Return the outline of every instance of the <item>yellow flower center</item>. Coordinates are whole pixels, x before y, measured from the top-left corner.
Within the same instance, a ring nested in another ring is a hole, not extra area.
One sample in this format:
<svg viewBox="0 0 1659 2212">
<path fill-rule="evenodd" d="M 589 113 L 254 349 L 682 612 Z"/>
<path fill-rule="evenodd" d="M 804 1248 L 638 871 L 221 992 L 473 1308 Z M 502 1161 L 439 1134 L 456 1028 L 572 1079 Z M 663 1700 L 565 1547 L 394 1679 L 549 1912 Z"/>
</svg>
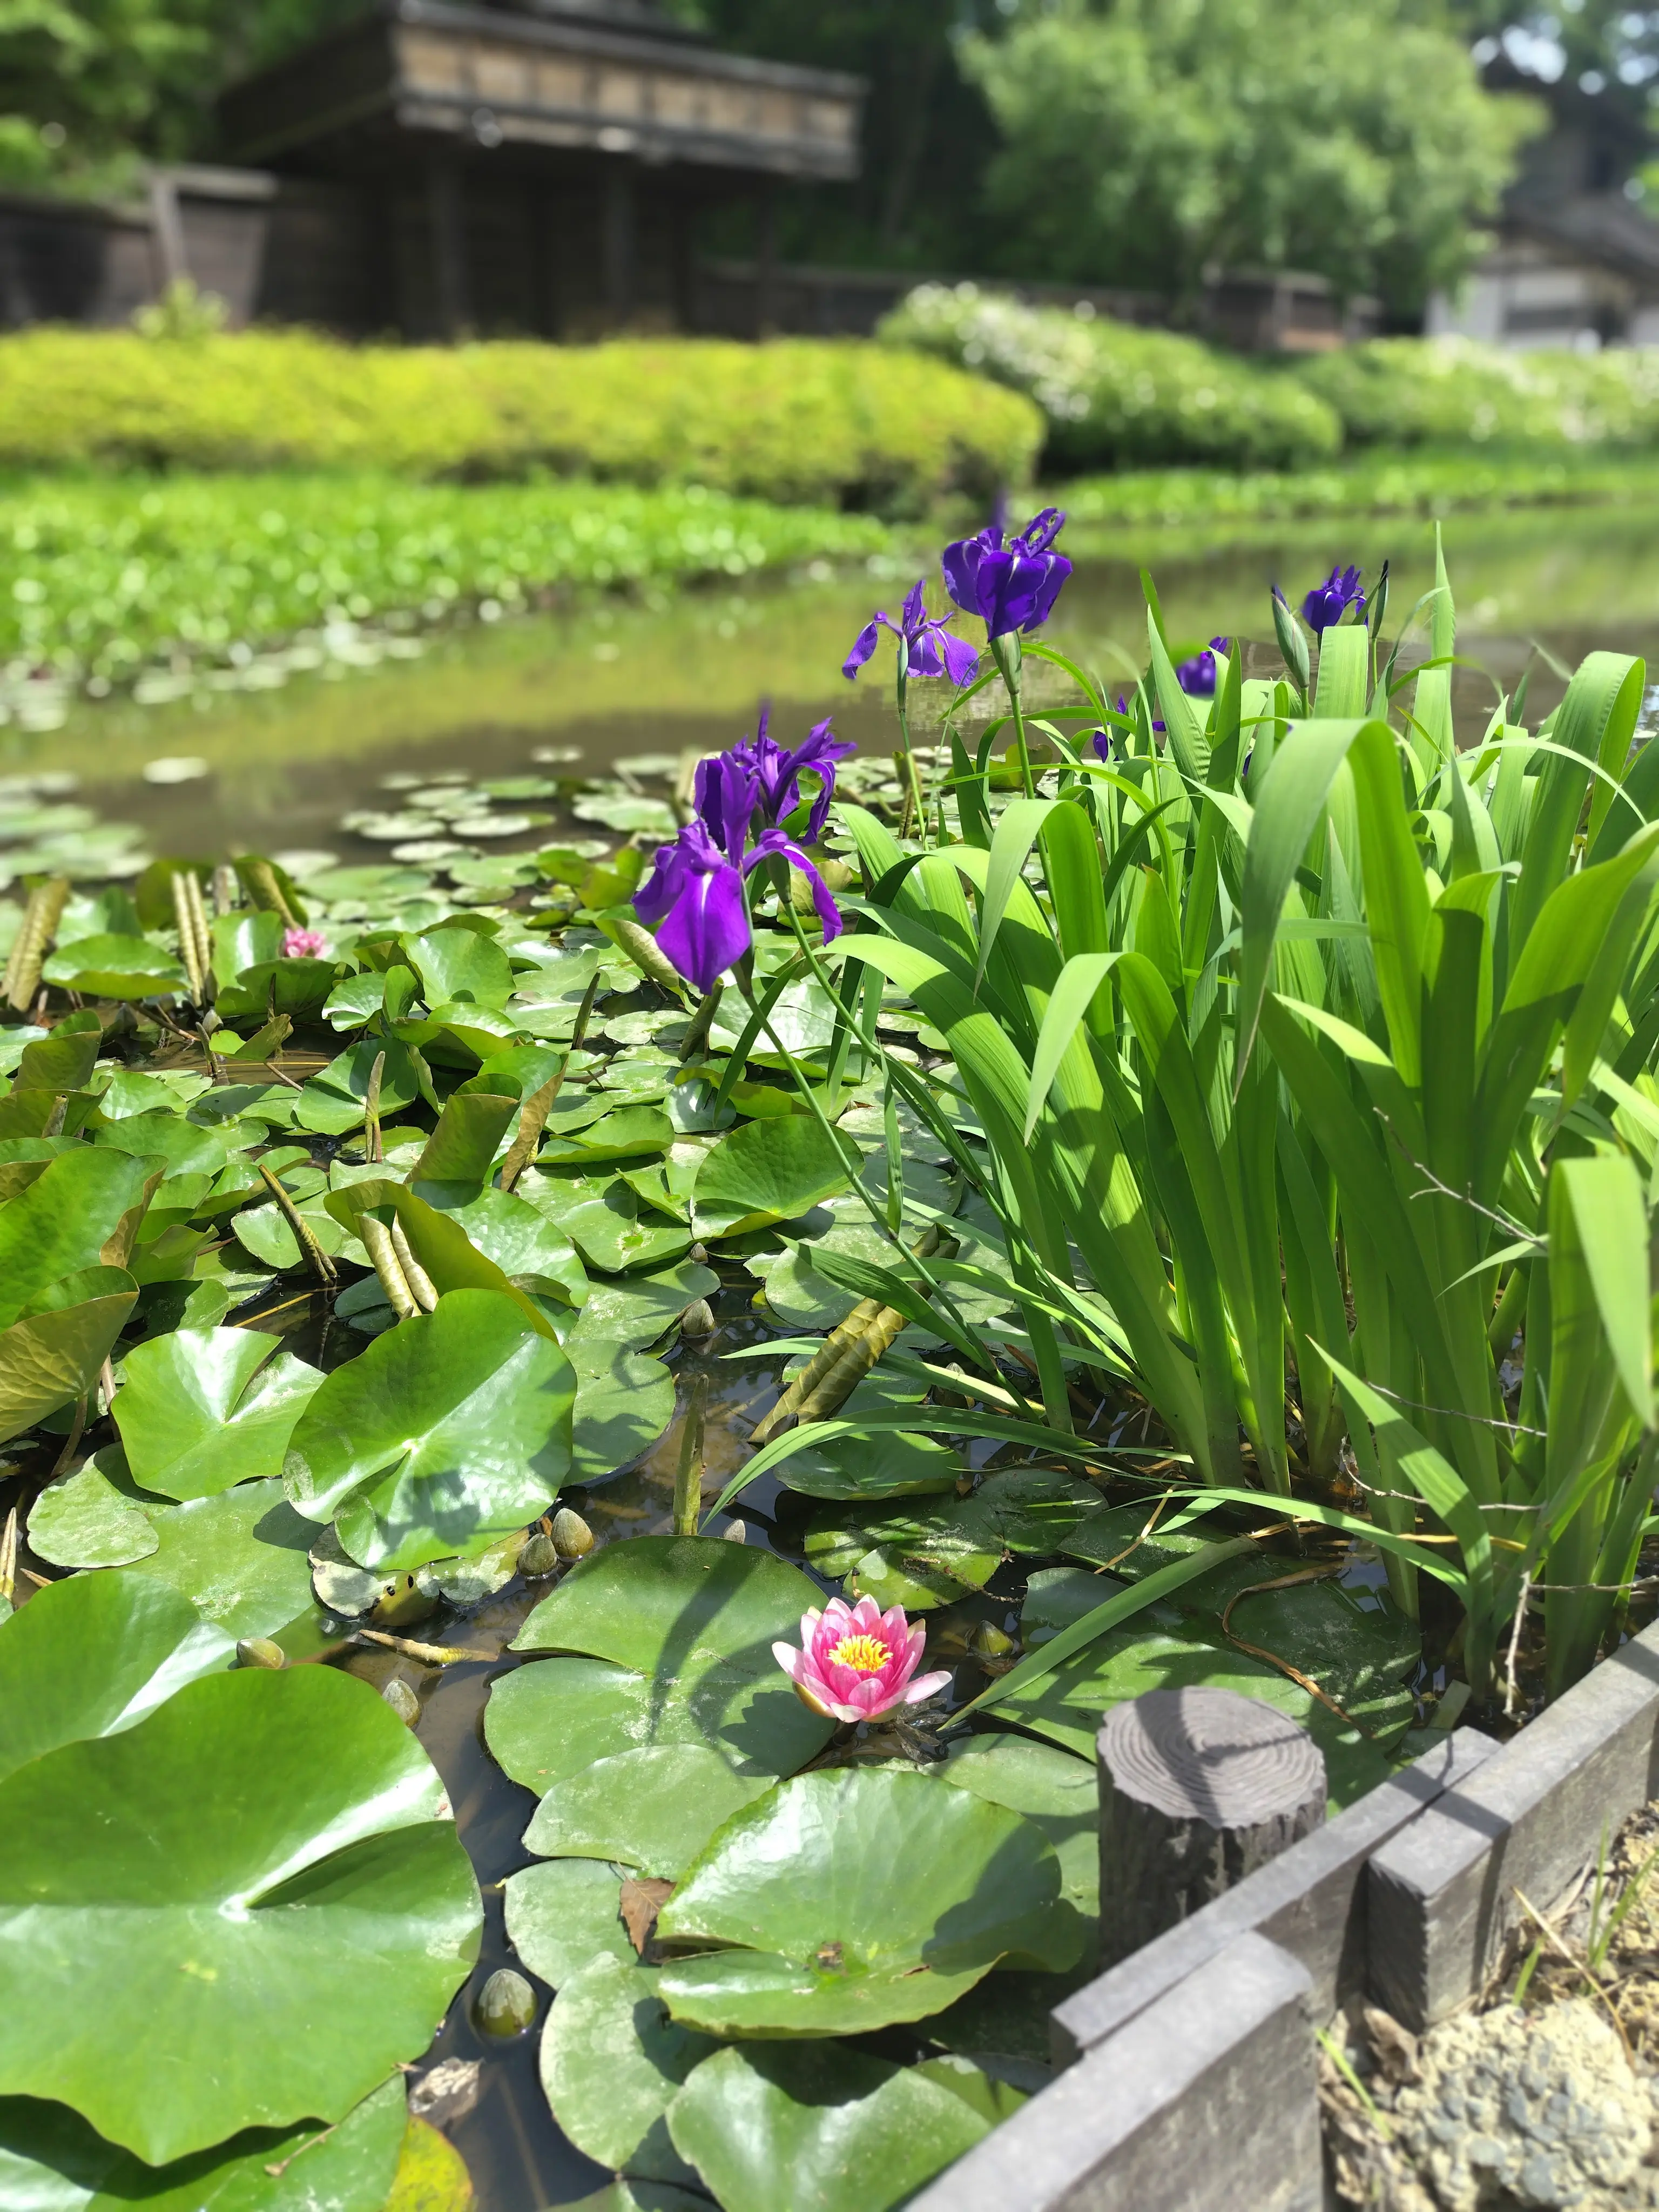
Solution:
<svg viewBox="0 0 1659 2212">
<path fill-rule="evenodd" d="M 887 1646 L 876 1637 L 867 1634 L 845 1636 L 831 1651 L 831 1660 L 866 1674 L 879 1672 L 887 1663 L 890 1655 Z"/>
</svg>

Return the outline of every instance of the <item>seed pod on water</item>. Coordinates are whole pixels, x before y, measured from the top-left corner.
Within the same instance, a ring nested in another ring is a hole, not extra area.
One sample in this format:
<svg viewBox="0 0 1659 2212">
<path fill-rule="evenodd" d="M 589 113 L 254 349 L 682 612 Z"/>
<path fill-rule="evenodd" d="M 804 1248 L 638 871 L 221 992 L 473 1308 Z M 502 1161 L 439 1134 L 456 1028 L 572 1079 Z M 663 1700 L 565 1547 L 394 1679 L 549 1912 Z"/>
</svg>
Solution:
<svg viewBox="0 0 1659 2212">
<path fill-rule="evenodd" d="M 715 1326 L 715 1318 L 708 1299 L 699 1298 L 687 1306 L 681 1317 L 681 1333 L 686 1337 L 695 1339 L 705 1337 L 712 1333 Z"/>
<path fill-rule="evenodd" d="M 421 1711 L 419 1699 L 410 1685 L 400 1677 L 393 1676 L 386 1682 L 380 1693 L 382 1699 L 406 1726 L 413 1727 L 419 1718 Z"/>
<path fill-rule="evenodd" d="M 746 1522 L 741 1517 L 732 1520 L 721 1533 L 723 1540 L 741 1544 L 747 1541 Z"/>
<path fill-rule="evenodd" d="M 495 2039 L 508 2039 L 526 2032 L 535 2021 L 537 2008 L 536 1995 L 525 1978 L 510 1969 L 499 1969 L 489 1977 L 475 2003 L 475 2020 L 481 2033 Z"/>
<path fill-rule="evenodd" d="M 993 1623 L 982 1620 L 975 1624 L 966 1639 L 969 1649 L 982 1658 L 1004 1658 L 1015 1649 L 1013 1639 Z"/>
<path fill-rule="evenodd" d="M 276 1670 L 286 1668 L 288 1662 L 286 1655 L 276 1643 L 266 1638 L 252 1638 L 240 1640 L 235 1648 L 240 1666 Z"/>
<path fill-rule="evenodd" d="M 594 1540 L 591 1529 L 584 1518 L 566 1506 L 556 1512 L 552 1522 L 551 1540 L 560 1558 L 573 1559 L 583 1558 L 593 1549 Z"/>
<path fill-rule="evenodd" d="M 538 1530 L 528 1538 L 520 1552 L 517 1564 L 519 1571 L 528 1578 L 536 1579 L 544 1578 L 556 1572 L 559 1561 L 558 1552 L 551 1537 Z"/>
</svg>

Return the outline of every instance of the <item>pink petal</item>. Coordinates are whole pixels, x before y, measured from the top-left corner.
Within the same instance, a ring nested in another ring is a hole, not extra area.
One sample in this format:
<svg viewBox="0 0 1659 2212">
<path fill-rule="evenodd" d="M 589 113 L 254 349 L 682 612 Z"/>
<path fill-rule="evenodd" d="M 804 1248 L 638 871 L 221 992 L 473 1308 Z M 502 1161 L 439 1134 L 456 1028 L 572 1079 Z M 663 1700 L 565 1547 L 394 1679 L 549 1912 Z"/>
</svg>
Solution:
<svg viewBox="0 0 1659 2212">
<path fill-rule="evenodd" d="M 879 1635 L 883 1625 L 881 1614 L 873 1599 L 866 1595 L 860 1599 L 850 1617 L 852 1626 L 856 1632 Z"/>
<path fill-rule="evenodd" d="M 907 1618 L 902 1607 L 895 1606 L 882 1619 L 881 1629 L 884 1640 L 895 1646 L 902 1646 L 906 1640 L 908 1630 Z"/>
<path fill-rule="evenodd" d="M 911 1704 L 921 1702 L 937 1692 L 951 1682 L 952 1677 L 950 1670 L 941 1670 L 915 1678 L 903 1692 L 903 1703 Z"/>
<path fill-rule="evenodd" d="M 919 1662 L 925 1647 L 926 1637 L 925 1627 L 919 1624 L 909 1630 L 907 1641 L 909 1662 L 912 1667 Z"/>
<path fill-rule="evenodd" d="M 802 1676 L 802 1671 L 808 1662 L 808 1654 L 782 1642 L 775 1642 L 771 1647 L 777 1663 L 792 1679 L 799 1682 Z"/>
</svg>

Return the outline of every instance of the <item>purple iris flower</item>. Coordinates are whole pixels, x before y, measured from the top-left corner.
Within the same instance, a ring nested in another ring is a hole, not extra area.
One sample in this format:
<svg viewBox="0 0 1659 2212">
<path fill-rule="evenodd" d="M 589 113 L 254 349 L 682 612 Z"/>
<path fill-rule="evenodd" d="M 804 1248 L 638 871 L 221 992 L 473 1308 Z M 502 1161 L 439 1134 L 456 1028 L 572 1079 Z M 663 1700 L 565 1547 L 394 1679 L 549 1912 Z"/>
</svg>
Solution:
<svg viewBox="0 0 1659 2212">
<path fill-rule="evenodd" d="M 1304 598 L 1302 610 L 1304 619 L 1317 637 L 1328 628 L 1337 623 L 1351 605 L 1355 608 L 1357 617 L 1364 615 L 1366 602 L 1358 567 L 1351 566 L 1344 571 L 1334 567 L 1328 580 L 1312 588 Z"/>
<path fill-rule="evenodd" d="M 1103 763 L 1109 763 L 1111 757 L 1111 747 L 1109 736 L 1103 728 L 1093 732 L 1091 742 L 1098 759 Z"/>
<path fill-rule="evenodd" d="M 1214 696 L 1217 681 L 1215 653 L 1227 650 L 1229 641 L 1224 637 L 1213 637 L 1207 648 L 1177 665 L 1175 673 L 1182 691 L 1192 696 L 1210 697 Z"/>
<path fill-rule="evenodd" d="M 800 745 L 792 750 L 770 738 L 768 729 L 769 708 L 763 708 L 755 738 L 743 739 L 726 753 L 699 764 L 694 788 L 696 809 L 730 857 L 737 860 L 757 807 L 766 828 L 785 821 L 803 803 L 798 779 L 809 772 L 816 783 L 803 838 L 810 845 L 821 834 L 835 787 L 837 762 L 857 749 L 852 743 L 835 738 L 829 718 L 815 726 Z"/>
<path fill-rule="evenodd" d="M 634 906 L 641 922 L 658 929 L 658 944 L 678 971 L 704 994 L 750 948 L 751 938 L 742 878 L 764 860 L 782 858 L 801 871 L 810 883 L 826 944 L 838 935 L 842 923 L 833 898 L 803 846 L 775 825 L 764 828 L 750 850 L 744 851 L 750 816 L 736 816 L 756 772 L 735 762 L 736 750 L 702 765 L 697 798 L 700 817 L 681 829 L 673 842 L 657 848 L 652 872 L 635 894 Z M 781 789 L 795 803 L 792 784 Z M 833 781 L 834 756 L 826 763 Z"/>
<path fill-rule="evenodd" d="M 946 675 L 957 686 L 971 681 L 977 670 L 978 656 L 974 648 L 947 629 L 948 618 L 928 617 L 924 603 L 924 580 L 920 579 L 905 599 L 899 621 L 879 611 L 857 637 L 842 667 L 844 677 L 853 681 L 874 653 L 880 629 L 884 627 L 901 640 L 905 653 L 906 675 L 932 678 Z"/>
<path fill-rule="evenodd" d="M 1129 714 L 1130 711 L 1124 695 L 1119 694 L 1116 702 L 1117 712 L 1127 718 Z M 1165 725 L 1162 720 L 1153 720 L 1150 725 L 1154 733 L 1164 733 Z"/>
<path fill-rule="evenodd" d="M 974 537 L 946 546 L 941 561 L 947 590 L 957 606 L 985 620 L 989 641 L 1013 632 L 1032 633 L 1045 622 L 1073 566 L 1068 558 L 1050 550 L 1066 519 L 1061 511 L 1052 508 L 1042 511 L 1005 544 L 1001 526 L 993 524 Z"/>
</svg>

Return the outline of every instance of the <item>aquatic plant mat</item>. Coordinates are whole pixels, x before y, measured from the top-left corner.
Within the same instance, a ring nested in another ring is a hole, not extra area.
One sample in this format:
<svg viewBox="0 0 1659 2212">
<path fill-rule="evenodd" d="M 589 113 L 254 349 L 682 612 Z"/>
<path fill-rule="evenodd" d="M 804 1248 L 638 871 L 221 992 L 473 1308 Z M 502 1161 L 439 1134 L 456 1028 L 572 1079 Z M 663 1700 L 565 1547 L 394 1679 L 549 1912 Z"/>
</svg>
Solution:
<svg viewBox="0 0 1659 2212">
<path fill-rule="evenodd" d="M 1206 2095 L 1217 2136 L 1306 2075 L 1279 2162 L 1318 2155 L 1308 2010 L 1366 1900 L 1370 1993 L 1409 2028 L 1440 2015 L 1496 1833 L 1547 1872 L 1593 1799 L 1650 1796 L 1653 1686 L 1636 1668 L 1656 1437 L 1646 1255 L 1659 1109 L 1655 797 L 1639 662 L 1595 654 L 1536 732 L 1509 700 L 1471 754 L 1451 742 L 1449 586 L 1407 679 L 1352 574 L 1316 587 L 1321 651 L 1280 603 L 1284 675 L 1246 678 L 1225 640 L 1176 665 L 1151 598 L 1147 677 L 1122 702 L 1033 638 L 956 687 L 937 750 L 885 759 L 799 747 L 762 811 L 743 757 L 415 784 L 353 824 L 386 859 L 156 857 L 44 778 L 8 785 L 0 1174 L 0 2200 L 371 2212 L 588 2202 L 595 2212 L 885 2212 L 932 2189 L 967 2207 L 997 2160 L 1074 2142 L 1048 2117 L 1127 2059 Z M 1334 1819 L 1101 1978 L 1097 1732 L 1104 1712 L 1169 1689 L 1241 1692 L 1307 1732 Z M 1276 1882 L 1316 1897 L 1333 1957 L 1310 1964 L 1254 1905 Z M 1125 2026 L 1111 1992 L 1181 1958 Z M 1052 517 L 1018 541 L 1056 589 Z M 944 651 L 917 592 L 905 651 Z M 1038 2160 L 986 2202 L 1041 2201 Z"/>
</svg>

